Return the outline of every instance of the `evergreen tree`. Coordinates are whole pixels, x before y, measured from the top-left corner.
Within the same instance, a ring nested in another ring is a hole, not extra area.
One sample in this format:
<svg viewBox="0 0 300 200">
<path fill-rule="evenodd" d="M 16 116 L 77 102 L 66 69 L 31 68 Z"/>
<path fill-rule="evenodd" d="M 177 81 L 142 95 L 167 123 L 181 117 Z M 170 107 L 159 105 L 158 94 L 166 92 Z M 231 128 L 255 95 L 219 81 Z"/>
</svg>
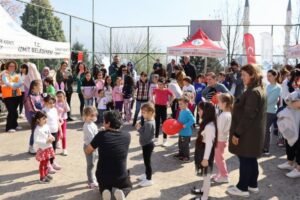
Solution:
<svg viewBox="0 0 300 200">
<path fill-rule="evenodd" d="M 22 21 L 22 27 L 26 30 L 32 34 L 44 39 L 54 41 L 61 42 L 65 42 L 64 32 L 62 28 L 62 22 L 59 18 L 55 16 L 51 10 L 52 8 L 50 4 L 49 0 L 31 0 L 31 4 L 26 4 L 25 10 L 22 16 L 20 17 Z M 50 67 L 54 67 L 58 64 L 58 60 L 39 60 L 41 61 L 34 61 L 39 64 L 39 67 L 44 67 L 42 66 L 47 65 Z M 33 3 L 42 7 L 32 5 Z"/>
</svg>

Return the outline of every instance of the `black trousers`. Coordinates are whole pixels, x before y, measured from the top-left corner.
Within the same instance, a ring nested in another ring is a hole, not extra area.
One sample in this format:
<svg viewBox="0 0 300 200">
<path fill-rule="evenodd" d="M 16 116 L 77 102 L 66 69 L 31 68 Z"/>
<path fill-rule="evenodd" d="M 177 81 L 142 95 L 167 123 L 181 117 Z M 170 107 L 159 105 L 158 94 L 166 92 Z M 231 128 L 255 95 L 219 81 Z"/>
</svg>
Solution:
<svg viewBox="0 0 300 200">
<path fill-rule="evenodd" d="M 248 191 L 248 187 L 257 188 L 258 184 L 257 181 L 259 173 L 258 166 L 257 158 L 248 158 L 239 156 L 240 165 L 239 170 L 239 181 L 237 185 L 237 188 L 243 191 Z"/>
<path fill-rule="evenodd" d="M 66 93 L 66 99 L 69 106 L 70 108 L 70 110 L 67 114 L 69 119 L 70 117 L 71 119 L 71 101 L 72 93 L 74 92 L 69 92 L 65 91 Z"/>
<path fill-rule="evenodd" d="M 152 173 L 151 160 L 151 156 L 154 148 L 154 144 L 152 141 L 151 143 L 144 146 L 142 146 L 143 156 L 145 168 L 145 172 L 147 180 L 151 180 L 152 178 Z"/>
<path fill-rule="evenodd" d="M 17 109 L 19 105 L 20 101 L 20 97 L 8 97 L 10 98 L 5 98 L 3 99 L 7 110 L 8 111 L 6 127 L 6 131 L 10 130 L 11 129 L 16 129 L 16 128 L 18 125 L 17 121 L 18 117 L 18 113 Z"/>
<path fill-rule="evenodd" d="M 51 133 L 51 134 L 55 139 L 56 140 L 52 142 L 52 145 L 55 153 L 56 150 L 56 147 L 58 139 L 58 133 L 57 132 L 55 133 Z M 50 158 L 50 163 L 53 164 L 54 160 L 54 158 Z"/>
<path fill-rule="evenodd" d="M 189 146 L 190 142 L 190 138 L 192 137 L 188 136 L 179 136 L 178 139 L 179 155 L 180 156 L 187 158 L 190 158 L 190 148 Z"/>
<path fill-rule="evenodd" d="M 80 102 L 80 114 L 82 117 L 84 105 L 84 98 L 82 93 L 78 93 L 78 95 Z"/>
<path fill-rule="evenodd" d="M 286 145 L 286 152 L 288 161 L 292 161 L 296 160 L 296 162 L 299 166 L 300 164 L 300 139 L 299 137 L 297 141 L 292 147 L 290 146 L 289 145 L 287 141 L 285 141 Z"/>
<path fill-rule="evenodd" d="M 172 104 L 171 106 L 172 114 L 172 118 L 175 119 L 176 117 L 177 112 L 178 108 L 178 99 L 175 99 Z"/>
<path fill-rule="evenodd" d="M 22 96 L 18 99 L 20 100 L 19 105 L 19 114 L 22 114 L 24 103 L 25 92 L 22 92 Z"/>
<path fill-rule="evenodd" d="M 160 129 L 160 125 L 164 123 L 163 122 L 167 119 L 167 106 L 159 105 L 155 105 L 155 118 L 156 128 L 155 137 L 158 138 L 159 136 Z M 164 132 L 163 134 L 163 138 L 166 139 L 167 137 L 167 136 Z"/>
</svg>

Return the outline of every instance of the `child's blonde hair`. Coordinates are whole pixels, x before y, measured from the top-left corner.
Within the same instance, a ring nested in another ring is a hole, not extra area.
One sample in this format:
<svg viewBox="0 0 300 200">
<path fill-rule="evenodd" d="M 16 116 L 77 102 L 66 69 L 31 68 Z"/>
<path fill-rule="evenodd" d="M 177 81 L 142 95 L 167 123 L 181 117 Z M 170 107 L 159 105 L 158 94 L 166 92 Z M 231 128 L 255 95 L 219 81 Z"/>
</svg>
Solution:
<svg viewBox="0 0 300 200">
<path fill-rule="evenodd" d="M 217 95 L 219 101 L 226 104 L 226 108 L 230 110 L 231 111 L 232 111 L 234 102 L 234 98 L 231 94 L 227 93 L 221 93 Z"/>
<path fill-rule="evenodd" d="M 141 110 L 143 110 L 147 112 L 150 112 L 154 114 L 155 112 L 155 108 L 153 104 L 151 103 L 146 103 L 142 105 Z"/>
<path fill-rule="evenodd" d="M 83 112 L 83 116 L 82 116 L 84 121 L 85 121 L 87 116 L 89 116 L 93 114 L 98 114 L 97 109 L 95 107 L 91 106 L 88 106 L 84 108 Z"/>
</svg>

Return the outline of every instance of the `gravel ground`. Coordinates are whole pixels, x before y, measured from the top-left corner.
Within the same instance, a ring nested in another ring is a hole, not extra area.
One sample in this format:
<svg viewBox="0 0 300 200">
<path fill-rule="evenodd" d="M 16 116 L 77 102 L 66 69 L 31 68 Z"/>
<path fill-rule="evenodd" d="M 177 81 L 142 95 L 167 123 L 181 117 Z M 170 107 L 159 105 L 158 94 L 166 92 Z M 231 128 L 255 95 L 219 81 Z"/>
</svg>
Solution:
<svg viewBox="0 0 300 200">
<path fill-rule="evenodd" d="M 98 190 L 91 190 L 87 188 L 86 177 L 85 171 L 86 167 L 85 159 L 82 147 L 83 143 L 82 122 L 77 120 L 68 124 L 67 140 L 69 156 L 65 156 L 57 155 L 57 161 L 62 165 L 63 169 L 54 175 L 54 180 L 49 184 L 40 184 L 38 181 L 39 177 L 38 170 L 38 163 L 35 158 L 27 153 L 30 132 L 29 127 L 24 119 L 20 119 L 20 124 L 24 129 L 15 133 L 11 134 L 4 132 L 5 123 L 3 113 L 0 118 L 0 200 L 52 200 L 56 199 L 91 200 L 101 199 Z M 138 143 L 138 136 L 136 131 L 129 125 L 123 127 L 124 131 L 130 131 L 132 138 L 128 159 L 128 167 L 131 173 L 131 179 L 134 185 L 132 192 L 127 197 L 128 200 L 166 200 L 189 199 L 193 197 L 190 193 L 191 188 L 201 185 L 201 178 L 195 176 L 193 162 L 187 163 L 181 163 L 171 156 L 177 152 L 177 137 L 175 136 L 169 139 L 170 146 L 166 148 L 159 146 L 155 147 L 154 153 L 152 159 L 154 185 L 146 188 L 140 188 L 136 179 L 144 170 L 141 148 Z M 263 157 L 259 159 L 260 172 L 259 179 L 259 186 L 260 192 L 257 194 L 253 194 L 247 199 L 260 200 L 265 200 L 269 199 L 276 200 L 300 200 L 300 178 L 296 179 L 290 179 L 285 176 L 285 171 L 278 170 L 276 166 L 285 160 L 285 150 L 277 147 L 273 141 L 271 149 L 271 156 L 267 157 Z M 230 185 L 237 183 L 238 175 L 238 162 L 237 158 L 226 151 L 226 156 L 228 167 L 230 171 L 230 184 L 217 185 L 212 184 L 210 193 L 211 199 L 240 199 L 226 195 L 226 188 Z M 72 108 L 74 111 L 75 117 L 79 110 L 77 95 L 74 95 Z M 193 156 L 194 144 L 196 130 L 195 130 L 191 147 Z M 58 154 L 62 150 L 58 150 Z"/>
</svg>

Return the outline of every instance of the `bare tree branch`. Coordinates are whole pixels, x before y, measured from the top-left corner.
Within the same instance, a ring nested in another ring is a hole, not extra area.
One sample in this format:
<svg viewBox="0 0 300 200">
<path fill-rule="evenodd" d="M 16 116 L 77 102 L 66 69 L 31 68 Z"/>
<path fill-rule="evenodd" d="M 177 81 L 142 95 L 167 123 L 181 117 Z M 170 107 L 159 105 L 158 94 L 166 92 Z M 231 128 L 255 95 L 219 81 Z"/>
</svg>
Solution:
<svg viewBox="0 0 300 200">
<path fill-rule="evenodd" d="M 11 0 L 0 0 L 0 4 L 11 16 L 13 18 L 16 20 L 17 20 L 19 16 L 22 9 L 22 8 L 21 4 L 19 4 Z"/>
</svg>

